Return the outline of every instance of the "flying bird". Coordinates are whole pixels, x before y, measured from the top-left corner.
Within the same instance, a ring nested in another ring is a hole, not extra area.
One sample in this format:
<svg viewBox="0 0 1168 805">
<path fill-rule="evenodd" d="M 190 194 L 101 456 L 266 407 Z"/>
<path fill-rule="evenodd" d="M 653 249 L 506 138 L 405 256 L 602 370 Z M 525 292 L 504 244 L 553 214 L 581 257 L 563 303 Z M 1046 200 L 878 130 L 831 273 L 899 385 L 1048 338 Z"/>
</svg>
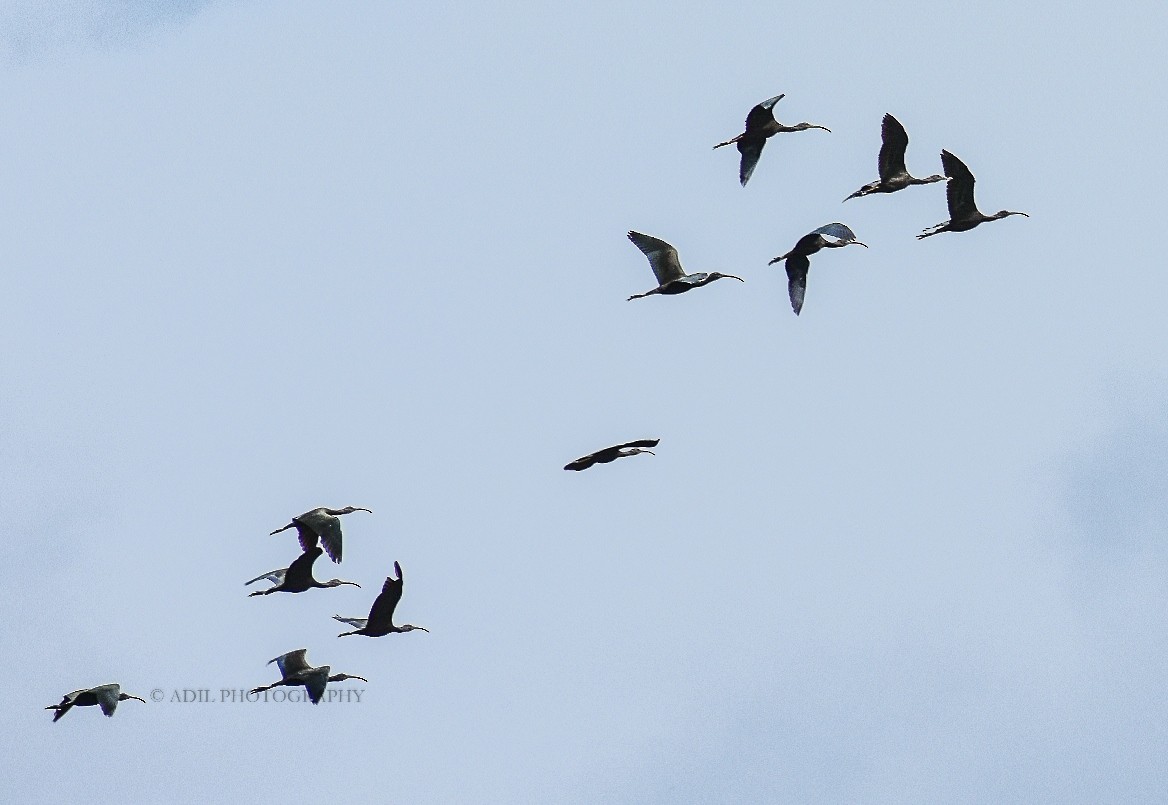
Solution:
<svg viewBox="0 0 1168 805">
<path fill-rule="evenodd" d="M 333 579 L 327 582 L 321 582 L 315 579 L 312 572 L 314 562 L 323 552 L 319 545 L 314 545 L 302 553 L 288 568 L 278 569 L 259 576 L 245 583 L 246 586 L 265 579 L 275 583 L 270 588 L 250 593 L 248 597 L 265 595 L 277 592 L 301 593 L 313 588 L 328 588 L 344 585 L 361 586 L 354 582 L 337 579 Z"/>
<path fill-rule="evenodd" d="M 867 248 L 866 244 L 859 242 L 850 228 L 843 224 L 837 222 L 823 226 L 800 238 L 793 249 L 785 254 L 770 260 L 769 265 L 786 259 L 786 270 L 788 277 L 789 295 L 793 311 L 799 316 L 804 301 L 809 263 L 809 256 L 824 248 L 838 248 L 850 245 L 860 245 Z"/>
<path fill-rule="evenodd" d="M 864 186 L 844 199 L 843 201 L 875 193 L 892 193 L 903 189 L 911 185 L 925 184 L 945 181 L 946 177 L 941 175 L 934 175 L 924 178 L 917 178 L 910 175 L 905 166 L 905 153 L 909 141 L 905 128 L 890 114 L 885 114 L 882 123 L 882 143 L 878 159 L 878 167 L 879 179 Z"/>
<path fill-rule="evenodd" d="M 984 222 L 1001 219 L 1015 214 L 1029 217 L 1027 213 L 1002 210 L 992 215 L 984 215 L 977 209 L 974 199 L 974 190 L 975 178 L 964 163 L 950 152 L 943 150 L 941 154 L 944 171 L 949 180 L 947 187 L 947 201 L 950 220 L 925 230 L 916 237 L 920 239 L 944 232 L 960 232 L 969 230 Z"/>
<path fill-rule="evenodd" d="M 643 439 L 609 447 L 577 459 L 564 466 L 564 470 L 582 471 L 600 463 L 609 463 L 619 458 L 643 453 L 656 454 L 650 448 L 659 445 L 659 439 Z"/>
<path fill-rule="evenodd" d="M 381 592 L 375 600 L 369 612 L 368 618 L 350 618 L 334 615 L 334 619 L 358 628 L 340 634 L 337 636 L 358 635 L 377 637 L 393 633 L 401 633 L 415 630 L 430 631 L 424 627 L 407 624 L 395 626 L 392 620 L 394 612 L 402 596 L 404 583 L 400 565 L 395 560 L 394 567 L 396 578 L 387 576 Z"/>
<path fill-rule="evenodd" d="M 267 664 L 277 663 L 282 676 L 281 680 L 270 685 L 253 688 L 250 693 L 260 693 L 279 686 L 304 686 L 313 704 L 318 704 L 323 695 L 328 682 L 336 682 L 351 679 L 358 679 L 367 683 L 369 681 L 363 677 L 345 674 L 329 675 L 330 666 L 311 667 L 306 660 L 306 649 L 298 649 L 270 660 Z"/>
<path fill-rule="evenodd" d="M 630 230 L 628 237 L 647 258 L 658 282 L 658 287 L 644 293 L 628 297 L 629 301 L 655 294 L 675 295 L 705 285 L 722 278 L 733 278 L 745 282 L 741 277 L 716 272 L 688 274 L 684 271 L 680 263 L 677 250 L 671 245 L 663 240 Z"/>
<path fill-rule="evenodd" d="M 113 683 L 97 686 L 92 688 L 74 691 L 65 695 L 60 703 L 48 706 L 44 709 L 56 711 L 53 719 L 54 723 L 59 720 L 74 706 L 89 706 L 98 705 L 107 717 L 112 717 L 120 701 L 131 699 L 146 702 L 143 698 L 120 692 L 120 684 Z"/>
<path fill-rule="evenodd" d="M 800 131 L 810 129 L 819 129 L 830 132 L 826 127 L 805 122 L 790 126 L 781 125 L 774 117 L 773 108 L 786 94 L 781 94 L 758 104 L 751 109 L 746 119 L 744 133 L 730 140 L 715 145 L 714 149 L 734 143 L 741 154 L 740 171 L 740 181 L 742 186 L 746 185 L 758 162 L 767 139 L 777 133 Z"/>
<path fill-rule="evenodd" d="M 293 528 L 297 529 L 300 545 L 305 552 L 322 541 L 326 553 L 335 564 L 342 561 L 342 534 L 339 516 L 357 511 L 373 512 L 367 508 L 348 506 L 342 509 L 317 508 L 293 518 L 289 524 L 272 532 L 273 535 Z"/>
</svg>

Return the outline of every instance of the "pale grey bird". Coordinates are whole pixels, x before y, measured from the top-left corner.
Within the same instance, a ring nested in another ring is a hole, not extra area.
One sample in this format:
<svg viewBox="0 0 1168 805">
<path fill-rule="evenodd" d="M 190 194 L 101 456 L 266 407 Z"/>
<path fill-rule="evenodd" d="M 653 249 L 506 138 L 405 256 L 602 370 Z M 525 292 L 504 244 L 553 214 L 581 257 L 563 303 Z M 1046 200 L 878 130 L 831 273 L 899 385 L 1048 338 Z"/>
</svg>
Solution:
<svg viewBox="0 0 1168 805">
<path fill-rule="evenodd" d="M 706 273 L 687 274 L 681 266 L 677 251 L 671 244 L 660 239 L 629 230 L 628 237 L 647 258 L 658 282 L 658 287 L 644 293 L 630 296 L 629 301 L 655 294 L 672 295 L 679 294 L 722 278 L 732 278 L 745 282 L 741 277 L 716 272 Z"/>
<path fill-rule="evenodd" d="M 273 684 L 252 689 L 249 693 L 260 693 L 279 686 L 304 686 L 313 704 L 318 704 L 328 683 L 354 679 L 369 682 L 363 677 L 345 674 L 329 675 L 330 666 L 311 667 L 306 660 L 307 649 L 298 649 L 270 660 L 268 664 L 277 663 L 283 679 Z"/>
<path fill-rule="evenodd" d="M 424 627 L 407 624 L 395 626 L 392 621 L 394 612 L 402 596 L 404 583 L 400 565 L 395 560 L 394 565 L 396 577 L 387 577 L 381 592 L 374 601 L 367 618 L 350 618 L 334 615 L 334 619 L 358 628 L 351 631 L 341 633 L 337 636 L 358 635 L 377 637 L 393 633 L 401 633 L 415 630 L 430 631 Z"/>
<path fill-rule="evenodd" d="M 843 201 L 875 193 L 892 193 L 913 185 L 925 184 L 946 181 L 946 176 L 934 175 L 924 178 L 917 178 L 910 175 L 905 167 L 905 154 L 909 140 L 904 127 L 890 114 L 885 114 L 882 123 L 882 143 L 878 159 L 878 180 L 867 184 L 847 197 Z"/>
<path fill-rule="evenodd" d="M 852 230 L 844 224 L 836 222 L 818 228 L 799 239 L 794 248 L 787 253 L 772 259 L 768 264 L 786 260 L 785 267 L 789 282 L 789 297 L 794 313 L 799 316 L 805 297 L 807 275 L 810 263 L 809 256 L 824 248 L 836 248 L 852 245 L 868 246 L 856 240 Z"/>
<path fill-rule="evenodd" d="M 246 586 L 265 579 L 274 582 L 274 587 L 250 593 L 248 597 L 265 595 L 277 592 L 301 593 L 313 588 L 329 588 L 344 585 L 361 586 L 357 583 L 333 578 L 327 582 L 320 582 L 314 578 L 312 570 L 314 562 L 323 552 L 319 545 L 314 545 L 302 553 L 288 568 L 278 569 L 257 577 L 245 583 Z"/>
<path fill-rule="evenodd" d="M 819 129 L 830 132 L 826 127 L 804 122 L 789 127 L 777 122 L 773 112 L 774 105 L 786 95 L 780 94 L 758 104 L 751 109 L 746 120 L 744 133 L 714 146 L 715 149 L 734 143 L 741 154 L 740 167 L 740 184 L 745 187 L 758 162 L 767 139 L 777 133 L 800 131 L 810 129 Z"/>
<path fill-rule="evenodd" d="M 142 698 L 121 692 L 119 683 L 110 683 L 87 689 L 74 691 L 65 695 L 59 704 L 48 706 L 44 709 L 56 711 L 53 720 L 55 722 L 64 716 L 72 707 L 98 705 L 107 717 L 112 717 L 120 701 L 131 699 L 146 702 Z"/>
<path fill-rule="evenodd" d="M 357 511 L 373 512 L 367 508 L 348 506 L 342 509 L 317 508 L 293 518 L 289 524 L 272 532 L 272 536 L 294 527 L 297 531 L 302 549 L 306 551 L 321 541 L 325 551 L 334 563 L 339 563 L 342 559 L 342 534 L 339 516 Z"/>
<path fill-rule="evenodd" d="M 1028 217 L 1028 213 L 1002 210 L 991 215 L 985 215 L 978 210 L 974 201 L 974 190 L 975 178 L 964 163 L 950 152 L 943 150 L 941 154 L 945 175 L 950 178 L 947 187 L 947 205 L 951 219 L 925 230 L 916 237 L 920 239 L 944 232 L 960 232 L 969 230 L 984 222 L 996 220 L 1013 215 Z"/>
</svg>

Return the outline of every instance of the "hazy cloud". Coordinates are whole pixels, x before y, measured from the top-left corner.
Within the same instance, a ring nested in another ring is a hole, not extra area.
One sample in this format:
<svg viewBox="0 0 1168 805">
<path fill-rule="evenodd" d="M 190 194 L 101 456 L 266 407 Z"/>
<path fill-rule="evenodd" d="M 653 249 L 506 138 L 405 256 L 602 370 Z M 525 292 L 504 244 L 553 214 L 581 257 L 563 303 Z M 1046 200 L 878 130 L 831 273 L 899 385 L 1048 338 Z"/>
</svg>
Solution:
<svg viewBox="0 0 1168 805">
<path fill-rule="evenodd" d="M 184 22 L 210 4 L 211 0 L 12 0 L 0 7 L 0 57 L 7 61 L 20 61 L 80 47 L 112 47 L 126 45 L 161 27 Z"/>
</svg>

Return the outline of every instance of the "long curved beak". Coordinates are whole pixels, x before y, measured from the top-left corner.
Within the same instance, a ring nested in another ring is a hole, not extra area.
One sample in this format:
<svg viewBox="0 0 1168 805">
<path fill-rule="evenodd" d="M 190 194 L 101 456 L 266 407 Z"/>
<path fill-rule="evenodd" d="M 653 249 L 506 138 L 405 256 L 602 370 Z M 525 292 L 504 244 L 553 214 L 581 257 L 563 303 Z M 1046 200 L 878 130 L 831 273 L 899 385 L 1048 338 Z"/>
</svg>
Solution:
<svg viewBox="0 0 1168 805">
<path fill-rule="evenodd" d="M 133 699 L 146 703 L 146 700 L 140 697 L 129 695 L 126 697 L 129 699 Z"/>
<path fill-rule="evenodd" d="M 372 510 L 366 509 L 368 508 L 359 507 L 355 507 L 355 510 L 365 511 L 369 513 L 373 513 Z"/>
<path fill-rule="evenodd" d="M 643 451 L 641 452 L 647 453 L 653 455 L 657 455 L 651 450 L 647 449 L 643 449 Z"/>
<path fill-rule="evenodd" d="M 353 675 L 349 678 L 354 679 L 358 679 L 367 683 L 369 682 L 366 678 L 359 676 Z"/>
<path fill-rule="evenodd" d="M 1021 212 L 1017 212 L 1016 214 L 1022 215 L 1026 217 L 1030 217 L 1027 213 Z"/>
<path fill-rule="evenodd" d="M 812 126 L 812 128 L 820 129 L 826 131 L 830 133 L 832 131 L 828 128 L 823 126 L 815 125 L 816 126 Z"/>
<path fill-rule="evenodd" d="M 428 628 L 417 626 L 419 627 L 414 627 L 428 633 L 430 633 L 430 630 L 426 629 Z"/>
<path fill-rule="evenodd" d="M 859 245 L 864 247 L 869 249 L 868 245 L 862 242 L 858 241 L 851 241 L 851 244 L 855 245 Z"/>
<path fill-rule="evenodd" d="M 727 278 L 733 278 L 738 280 L 742 282 L 746 281 L 742 278 L 735 275 L 723 275 Z"/>
</svg>

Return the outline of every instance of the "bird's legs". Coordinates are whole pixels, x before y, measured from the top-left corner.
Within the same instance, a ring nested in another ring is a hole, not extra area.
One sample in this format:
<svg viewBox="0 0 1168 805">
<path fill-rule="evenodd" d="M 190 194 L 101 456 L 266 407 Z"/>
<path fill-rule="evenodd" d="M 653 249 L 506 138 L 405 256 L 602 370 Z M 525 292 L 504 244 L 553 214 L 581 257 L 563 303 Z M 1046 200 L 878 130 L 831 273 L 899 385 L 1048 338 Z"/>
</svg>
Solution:
<svg viewBox="0 0 1168 805">
<path fill-rule="evenodd" d="M 661 288 L 659 287 L 651 290 L 647 292 L 630 296 L 627 301 L 646 297 L 650 295 L 657 294 L 661 293 Z"/>
<path fill-rule="evenodd" d="M 745 137 L 745 134 L 741 134 L 730 140 L 722 142 L 714 146 L 713 145 L 713 149 L 737 143 Z"/>
<path fill-rule="evenodd" d="M 928 228 L 921 233 L 917 235 L 917 239 L 921 239 L 938 234 L 946 230 L 950 223 L 951 222 L 947 221 Z"/>
<path fill-rule="evenodd" d="M 270 535 L 274 535 L 282 532 L 296 527 L 296 522 L 291 522 L 285 526 L 274 531 L 270 532 Z"/>
</svg>

